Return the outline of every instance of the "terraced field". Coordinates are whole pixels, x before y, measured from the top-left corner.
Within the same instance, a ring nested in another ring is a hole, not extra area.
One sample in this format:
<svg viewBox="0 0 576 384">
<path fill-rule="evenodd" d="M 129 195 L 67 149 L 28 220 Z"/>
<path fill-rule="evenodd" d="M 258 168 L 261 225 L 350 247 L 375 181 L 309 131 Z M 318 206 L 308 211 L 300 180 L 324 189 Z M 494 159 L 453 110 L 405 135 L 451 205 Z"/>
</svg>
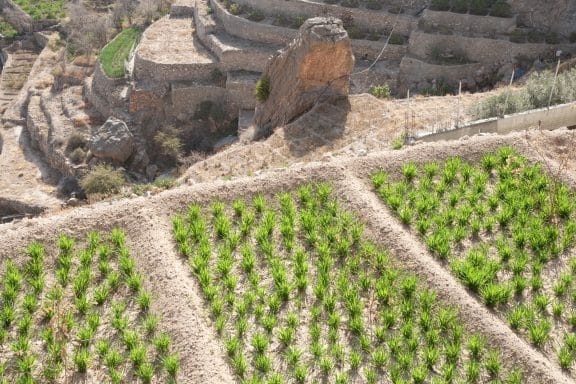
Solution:
<svg viewBox="0 0 576 384">
<path fill-rule="evenodd" d="M 378 194 L 397 215 L 400 221 L 419 235 L 433 254 L 472 292 L 487 306 L 496 310 L 514 331 L 518 332 L 537 348 L 556 356 L 558 364 L 565 369 L 571 369 L 574 363 L 576 348 L 576 315 L 574 281 L 576 258 L 573 250 L 576 228 L 574 192 L 564 184 L 550 177 L 541 164 L 532 164 L 509 147 L 502 147 L 497 152 L 485 154 L 477 165 L 454 157 L 442 163 L 430 162 L 422 164 L 407 163 L 401 168 L 402 177 L 390 177 L 384 172 L 375 173 L 371 179 Z"/>
<path fill-rule="evenodd" d="M 467 142 L 427 144 L 339 162 L 314 164 L 249 178 L 177 188 L 155 196 L 104 202 L 57 215 L 2 225 L 0 251 L 3 265 L 0 317 L 0 356 L 5 382 L 120 382 L 187 383 L 574 383 L 574 227 L 574 179 L 570 170 L 558 181 L 554 157 L 544 163 L 535 143 L 567 143 L 570 131 L 475 138 Z"/>
<path fill-rule="evenodd" d="M 178 353 L 172 353 L 170 335 L 161 330 L 159 317 L 150 310 L 152 294 L 143 287 L 143 279 L 125 243 L 125 234 L 116 228 L 109 236 L 90 231 L 83 246 L 77 246 L 74 239 L 65 235 L 59 237 L 55 249 L 47 248 L 38 242 L 31 242 L 26 248 L 24 258 L 5 259 L 2 280 L 0 320 L 0 383 L 62 382 L 90 378 L 112 383 L 135 382 L 176 382 L 179 365 Z"/>
<path fill-rule="evenodd" d="M 173 221 L 175 239 L 197 278 L 217 331 L 223 341 L 231 364 L 237 376 L 250 382 L 269 382 L 276 383 L 326 381 L 340 383 L 360 380 L 370 383 L 386 381 L 401 383 L 497 382 L 522 383 L 522 372 L 505 365 L 499 351 L 490 347 L 482 336 L 465 332 L 455 308 L 437 300 L 437 295 L 417 278 L 394 267 L 390 260 L 394 256 L 363 238 L 363 226 L 333 198 L 329 184 L 307 185 L 292 193 L 281 193 L 270 203 L 258 194 L 252 201 L 236 200 L 229 206 L 215 201 L 208 213 L 195 204 Z"/>
</svg>

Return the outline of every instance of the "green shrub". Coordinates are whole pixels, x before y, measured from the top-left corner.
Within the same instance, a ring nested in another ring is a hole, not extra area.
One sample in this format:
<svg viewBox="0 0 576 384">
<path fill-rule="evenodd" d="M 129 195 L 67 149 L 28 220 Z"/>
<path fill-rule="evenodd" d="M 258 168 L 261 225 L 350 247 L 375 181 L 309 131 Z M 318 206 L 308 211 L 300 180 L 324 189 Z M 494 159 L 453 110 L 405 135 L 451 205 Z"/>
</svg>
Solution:
<svg viewBox="0 0 576 384">
<path fill-rule="evenodd" d="M 82 179 L 80 183 L 83 189 L 89 194 L 114 194 L 119 192 L 121 187 L 125 184 L 125 180 L 121 171 L 115 170 L 111 167 L 107 165 L 98 165 L 85 176 Z"/>
<path fill-rule="evenodd" d="M 500 17 L 506 18 L 511 17 L 511 9 L 510 5 L 505 1 L 507 0 L 497 0 L 493 5 L 490 14 L 491 16 Z"/>
<path fill-rule="evenodd" d="M 247 19 L 255 22 L 259 22 L 265 19 L 265 15 L 262 11 L 256 10 L 249 12 Z"/>
<path fill-rule="evenodd" d="M 360 0 L 342 0 L 341 2 L 341 6 L 351 8 L 358 8 L 360 4 L 359 1 Z"/>
<path fill-rule="evenodd" d="M 264 103 L 268 99 L 270 92 L 270 82 L 269 78 L 265 77 L 262 77 L 257 81 L 255 89 L 255 94 L 256 98 L 260 103 Z"/>
<path fill-rule="evenodd" d="M 526 36 L 525 32 L 521 29 L 517 29 L 514 29 L 510 35 L 510 36 L 509 40 L 514 43 L 525 43 L 526 41 Z"/>
<path fill-rule="evenodd" d="M 235 3 L 232 3 L 230 6 L 229 10 L 231 14 L 236 15 L 237 15 L 241 14 L 242 10 L 240 5 Z"/>
<path fill-rule="evenodd" d="M 528 31 L 527 35 L 527 39 L 529 43 L 541 43 L 545 41 L 545 39 L 546 35 L 544 33 L 533 29 Z"/>
<path fill-rule="evenodd" d="M 80 147 L 78 147 L 72 151 L 69 156 L 70 161 L 71 161 L 75 164 L 79 164 L 83 163 L 86 158 L 86 152 Z"/>
<path fill-rule="evenodd" d="M 475 118 L 482 119 L 520 112 L 526 110 L 529 105 L 528 101 L 522 92 L 506 91 L 494 96 L 490 97 L 475 107 L 473 114 Z"/>
<path fill-rule="evenodd" d="M 444 80 L 440 79 L 433 85 L 429 87 L 422 89 L 421 94 L 428 96 L 444 96 L 450 94 L 455 94 L 455 88 Z"/>
<path fill-rule="evenodd" d="M 5 38 L 11 39 L 15 37 L 19 34 L 18 31 L 13 28 L 9 23 L 2 21 L 0 21 L 0 35 Z"/>
<path fill-rule="evenodd" d="M 68 152 L 72 152 L 78 148 L 85 148 L 86 144 L 86 139 L 84 135 L 78 132 L 75 132 L 69 136 L 66 147 L 66 151 Z"/>
<path fill-rule="evenodd" d="M 128 28 L 121 32 L 109 43 L 101 51 L 99 59 L 103 69 L 107 76 L 114 78 L 119 78 L 125 76 L 125 62 L 128 58 L 132 49 L 136 44 L 142 32 L 142 30 L 138 28 Z"/>
<path fill-rule="evenodd" d="M 168 158 L 173 161 L 177 160 L 181 156 L 183 149 L 183 144 L 180 138 L 180 133 L 177 129 L 172 127 L 168 127 L 158 132 L 154 137 L 154 141 L 156 145 L 158 145 L 160 154 Z"/>
<path fill-rule="evenodd" d="M 171 177 L 162 177 L 157 179 L 152 183 L 157 187 L 163 189 L 170 189 L 177 185 L 177 180 Z"/>
<path fill-rule="evenodd" d="M 391 92 L 390 88 L 388 84 L 382 84 L 384 85 L 374 86 L 370 87 L 369 92 L 374 96 L 378 98 L 383 98 L 385 99 L 390 97 L 391 96 Z"/>
<path fill-rule="evenodd" d="M 487 4 L 487 0 L 471 0 L 470 3 L 470 13 L 476 15 L 486 15 L 488 10 Z"/>
<path fill-rule="evenodd" d="M 448 0 L 432 0 L 430 8 L 433 10 L 440 11 L 448 11 L 450 7 L 450 1 Z"/>
<path fill-rule="evenodd" d="M 380 1 L 378 0 L 368 0 L 366 3 L 366 8 L 372 10 L 378 10 L 382 9 L 382 5 Z"/>
<path fill-rule="evenodd" d="M 404 36 L 396 33 L 392 33 L 392 34 L 390 37 L 389 43 L 391 44 L 398 45 L 402 45 L 405 43 L 406 39 Z"/>
<path fill-rule="evenodd" d="M 366 35 L 367 34 L 358 27 L 359 26 L 353 25 L 351 26 L 346 28 L 348 34 L 351 39 L 363 39 Z"/>
<path fill-rule="evenodd" d="M 545 42 L 548 44 L 558 44 L 560 43 L 560 39 L 558 34 L 556 32 L 552 32 L 552 31 L 545 34 Z"/>
<path fill-rule="evenodd" d="M 452 11 L 458 13 L 465 13 L 468 11 L 469 1 L 470 0 L 453 0 L 452 3 Z"/>
<path fill-rule="evenodd" d="M 64 17 L 65 13 L 64 0 L 15 0 L 15 4 L 16 3 L 28 14 L 34 19 L 59 19 Z"/>
</svg>

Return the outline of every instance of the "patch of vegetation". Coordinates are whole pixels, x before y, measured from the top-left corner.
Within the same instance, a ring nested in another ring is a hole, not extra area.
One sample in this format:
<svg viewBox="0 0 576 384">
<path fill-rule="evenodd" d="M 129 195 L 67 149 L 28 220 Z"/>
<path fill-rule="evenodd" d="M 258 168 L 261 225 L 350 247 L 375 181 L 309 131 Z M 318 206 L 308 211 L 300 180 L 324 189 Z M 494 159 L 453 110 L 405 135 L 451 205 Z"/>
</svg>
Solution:
<svg viewBox="0 0 576 384">
<path fill-rule="evenodd" d="M 346 383 L 356 375 L 364 375 L 370 383 L 384 381 L 421 383 L 465 380 L 466 366 L 474 364 L 480 375 L 520 383 L 521 373 L 503 368 L 502 356 L 478 335 L 467 334 L 455 309 L 438 300 L 436 293 L 426 287 L 415 277 L 396 268 L 388 252 L 363 239 L 361 223 L 340 207 L 327 184 L 301 186 L 295 193 L 280 193 L 270 201 L 260 194 L 251 201 L 242 199 L 226 204 L 216 201 L 204 209 L 193 203 L 186 211 L 173 219 L 174 238 L 196 277 L 215 328 L 225 348 L 231 367 L 240 380 L 273 383 L 335 382 Z"/>
<path fill-rule="evenodd" d="M 257 82 L 255 88 L 255 94 L 256 98 L 260 103 L 264 103 L 268 98 L 270 94 L 270 82 L 269 78 L 265 77 L 261 77 Z"/>
<path fill-rule="evenodd" d="M 427 96 L 444 96 L 450 94 L 454 94 L 456 91 L 455 87 L 451 85 L 444 80 L 443 79 L 439 79 L 432 85 L 421 90 L 420 93 Z"/>
<path fill-rule="evenodd" d="M 125 76 L 125 63 L 129 56 L 131 51 L 138 41 L 142 33 L 141 29 L 134 27 L 128 28 L 119 33 L 115 38 L 102 49 L 99 58 L 103 69 L 106 75 L 112 78 L 119 78 Z"/>
<path fill-rule="evenodd" d="M 400 34 L 394 33 L 392 33 L 391 37 L 390 35 L 389 43 L 395 45 L 401 45 L 405 44 L 406 40 L 407 40 L 406 37 Z"/>
<path fill-rule="evenodd" d="M 62 19 L 65 15 L 65 0 L 14 0 L 14 2 L 20 6 L 24 12 L 28 14 L 34 19 Z"/>
<path fill-rule="evenodd" d="M 115 229 L 106 238 L 95 232 L 89 233 L 82 247 L 78 246 L 76 240 L 61 234 L 53 251 L 34 241 L 26 247 L 23 263 L 6 258 L 3 262 L 2 283 L 2 309 L 0 315 L 0 336 L 5 347 L 0 352 L 2 363 L 2 383 L 61 382 L 65 376 L 99 377 L 108 382 L 149 382 L 153 379 L 162 382 L 175 382 L 179 365 L 178 356 L 172 352 L 170 336 L 158 329 L 159 316 L 150 310 L 151 294 L 142 287 L 142 277 L 126 245 L 125 236 L 121 230 Z"/>
<path fill-rule="evenodd" d="M 489 97 L 473 108 L 472 113 L 476 118 L 481 119 L 493 117 L 535 109 L 547 107 L 550 100 L 550 105 L 557 105 L 571 102 L 576 100 L 576 89 L 573 84 L 576 84 L 576 69 L 572 69 L 558 75 L 555 83 L 554 80 L 554 72 L 549 70 L 532 74 L 522 89 L 515 91 L 507 91 L 497 95 Z M 549 98 L 552 92 L 552 99 Z"/>
<path fill-rule="evenodd" d="M 448 0 L 432 0 L 430 7 L 432 10 L 439 11 L 448 11 L 450 8 L 450 1 Z"/>
<path fill-rule="evenodd" d="M 419 234 L 432 253 L 441 260 L 463 284 L 477 295 L 488 307 L 495 308 L 511 327 L 538 348 L 554 349 L 557 344 L 558 363 L 565 368 L 572 367 L 576 356 L 572 344 L 576 339 L 574 332 L 576 304 L 570 298 L 576 287 L 573 276 L 576 269 L 576 257 L 573 252 L 576 233 L 575 201 L 576 194 L 565 185 L 547 175 L 540 164 L 531 164 L 509 147 L 503 147 L 496 152 L 484 155 L 478 164 L 472 164 L 455 157 L 441 164 L 435 162 L 418 165 L 410 163 L 404 165 L 396 178 L 381 171 L 372 176 L 372 181 L 378 194 L 403 223 Z M 549 265 L 554 265 L 554 274 L 544 273 Z"/>
<path fill-rule="evenodd" d="M 173 127 L 166 127 L 155 134 L 154 139 L 154 143 L 158 146 L 159 152 L 162 156 L 166 157 L 170 162 L 176 162 L 178 158 L 182 155 L 184 146 L 180 137 L 181 132 L 177 129 Z"/>
<path fill-rule="evenodd" d="M 366 3 L 366 8 L 372 10 L 378 10 L 382 9 L 382 5 L 380 0 L 368 0 Z"/>
<path fill-rule="evenodd" d="M 82 178 L 80 184 L 85 192 L 89 194 L 102 194 L 106 195 L 119 193 L 121 188 L 125 183 L 125 179 L 122 172 L 107 165 L 98 165 Z"/>
<path fill-rule="evenodd" d="M 0 21 L 0 36 L 9 39 L 11 39 L 19 35 L 18 31 L 10 24 L 4 21 Z"/>
<path fill-rule="evenodd" d="M 388 84 L 384 84 L 382 85 L 374 86 L 370 86 L 369 93 L 378 98 L 382 98 L 385 99 L 390 98 L 391 94 L 391 90 L 389 85 Z"/>
<path fill-rule="evenodd" d="M 506 0 L 497 0 L 492 6 L 490 13 L 491 16 L 506 18 L 511 17 L 512 15 L 510 3 L 509 5 Z"/>
</svg>

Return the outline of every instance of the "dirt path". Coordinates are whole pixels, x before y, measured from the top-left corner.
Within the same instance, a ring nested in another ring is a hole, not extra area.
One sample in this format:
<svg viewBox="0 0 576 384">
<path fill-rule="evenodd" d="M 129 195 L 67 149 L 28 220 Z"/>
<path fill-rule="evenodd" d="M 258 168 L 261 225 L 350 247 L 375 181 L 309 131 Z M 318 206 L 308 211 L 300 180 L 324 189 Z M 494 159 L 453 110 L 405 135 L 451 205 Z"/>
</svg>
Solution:
<svg viewBox="0 0 576 384">
<path fill-rule="evenodd" d="M 54 188 L 51 184 L 58 182 L 58 177 L 44 162 L 31 147 L 29 138 L 24 127 L 9 123 L 1 125 L 0 132 L 3 141 L 0 152 L 0 197 L 9 201 L 16 201 L 20 204 L 48 208 L 58 207 L 60 203 L 53 195 Z M 22 88 L 26 82 L 35 62 L 38 57 L 39 50 L 32 41 L 24 42 L 24 47 L 9 49 L 10 53 L 0 77 L 0 115 L 6 112 L 12 102 L 18 98 L 20 92 L 24 92 Z"/>
</svg>

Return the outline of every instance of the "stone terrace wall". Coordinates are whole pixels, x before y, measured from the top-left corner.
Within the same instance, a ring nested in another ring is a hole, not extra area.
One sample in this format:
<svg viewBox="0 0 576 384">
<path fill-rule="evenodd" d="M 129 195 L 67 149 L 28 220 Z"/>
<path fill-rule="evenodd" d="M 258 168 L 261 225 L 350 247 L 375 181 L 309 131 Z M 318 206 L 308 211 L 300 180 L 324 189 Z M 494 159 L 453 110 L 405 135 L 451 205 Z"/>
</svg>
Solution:
<svg viewBox="0 0 576 384">
<path fill-rule="evenodd" d="M 318 16 L 331 16 L 339 18 L 343 12 L 347 11 L 351 13 L 354 19 L 354 23 L 360 27 L 371 29 L 390 29 L 395 23 L 395 31 L 400 34 L 407 35 L 417 27 L 417 18 L 412 16 L 400 14 L 400 15 L 389 13 L 385 11 L 377 11 L 355 8 L 346 8 L 339 6 L 303 0 L 235 0 L 236 3 L 258 9 L 267 14 L 274 16 L 279 13 L 283 13 L 292 16 L 298 15 L 308 18 Z"/>
<path fill-rule="evenodd" d="M 220 59 L 219 67 L 221 71 L 244 70 L 248 70 L 262 72 L 267 64 L 269 58 L 273 52 L 267 51 L 253 47 L 242 49 L 225 49 L 214 35 L 208 35 L 204 42 L 216 55 Z"/>
<path fill-rule="evenodd" d="M 227 32 L 233 35 L 249 40 L 265 43 L 272 43 L 285 45 L 292 41 L 297 35 L 298 31 L 295 29 L 284 28 L 251 21 L 239 16 L 232 15 L 216 0 L 210 0 L 216 15 L 219 20 L 221 20 Z M 374 59 L 380 52 L 385 44 L 384 39 L 381 41 L 357 40 L 352 40 L 353 49 L 356 54 L 365 55 L 370 59 Z M 405 45 L 396 45 L 390 44 L 386 49 L 382 59 L 395 59 L 399 60 L 406 54 L 408 47 Z M 238 65 L 236 66 L 228 66 L 232 69 L 243 69 Z M 287 4 L 291 1 L 281 0 Z M 253 70 L 257 69 L 250 67 L 244 67 Z"/>
<path fill-rule="evenodd" d="M 505 34 L 510 32 L 516 25 L 516 18 L 503 18 L 487 16 L 480 16 L 468 14 L 461 14 L 449 12 L 443 12 L 427 9 L 423 12 L 422 19 L 427 25 L 439 25 L 447 27 L 456 32 L 461 33 L 488 34 Z"/>
<path fill-rule="evenodd" d="M 173 116 L 184 115 L 190 116 L 194 114 L 199 104 L 204 101 L 211 101 L 216 104 L 223 104 L 227 97 L 227 91 L 225 88 L 208 85 L 197 85 L 179 84 L 172 84 L 170 94 L 171 102 L 168 113 Z"/>
<path fill-rule="evenodd" d="M 424 58 L 430 55 L 430 51 L 435 47 L 450 47 L 453 51 L 463 53 L 468 60 L 488 64 L 492 64 L 503 61 L 512 62 L 515 57 L 520 56 L 524 56 L 533 59 L 554 51 L 556 46 L 545 44 L 518 44 L 505 40 L 466 37 L 455 35 L 428 34 L 416 31 L 412 33 L 409 42 L 409 53 L 419 58 Z M 576 45 L 560 47 L 569 52 L 574 52 Z"/>
<path fill-rule="evenodd" d="M 221 21 L 226 31 L 233 35 L 249 40 L 266 43 L 285 45 L 294 39 L 297 35 L 297 30 L 260 23 L 250 21 L 239 16 L 232 15 L 216 0 L 210 0 L 211 6 L 215 13 L 217 18 Z"/>
<path fill-rule="evenodd" d="M 126 84 L 126 78 L 111 78 L 106 75 L 102 69 L 100 61 L 97 61 L 94 70 L 92 81 L 92 89 L 97 92 L 104 96 L 110 95 L 115 92 L 116 92 L 118 87 Z"/>
<path fill-rule="evenodd" d="M 212 71 L 217 68 L 216 63 L 195 63 L 183 64 L 171 63 L 173 64 L 160 63 L 145 59 L 136 51 L 134 58 L 134 69 L 133 73 L 137 80 L 153 80 L 164 83 L 175 81 L 187 81 L 191 79 L 204 80 L 210 80 Z"/>
<path fill-rule="evenodd" d="M 482 68 L 484 64 L 478 63 L 460 65 L 435 65 L 413 58 L 406 57 L 401 60 L 398 82 L 399 92 L 404 93 L 411 84 L 416 84 L 425 81 L 442 79 L 454 86 L 458 85 L 459 80 L 464 80 L 468 78 L 473 78 L 476 72 Z"/>
<path fill-rule="evenodd" d="M 351 40 L 354 53 L 362 56 L 367 55 L 366 57 L 371 60 L 376 58 L 382 50 L 385 44 L 385 37 L 381 41 L 358 40 Z M 406 54 L 408 49 L 408 45 L 402 45 L 388 44 L 381 58 L 382 59 L 386 59 L 401 60 Z"/>
</svg>

